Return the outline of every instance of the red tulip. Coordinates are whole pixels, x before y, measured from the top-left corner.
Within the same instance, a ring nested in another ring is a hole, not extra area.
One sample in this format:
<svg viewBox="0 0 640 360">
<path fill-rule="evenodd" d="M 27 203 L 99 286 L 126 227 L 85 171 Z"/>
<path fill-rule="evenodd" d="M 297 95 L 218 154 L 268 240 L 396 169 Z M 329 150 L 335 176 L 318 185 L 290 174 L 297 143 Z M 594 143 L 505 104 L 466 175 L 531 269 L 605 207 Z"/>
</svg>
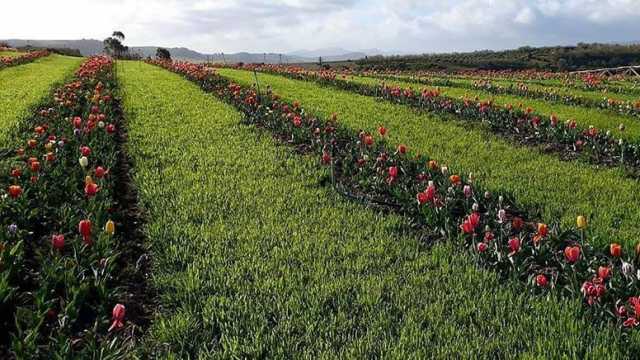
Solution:
<svg viewBox="0 0 640 360">
<path fill-rule="evenodd" d="M 102 178 L 106 175 L 106 171 L 103 167 L 99 166 L 95 169 L 95 174 L 96 178 Z"/>
<path fill-rule="evenodd" d="M 53 248 L 60 251 L 63 250 L 65 243 L 65 237 L 63 234 L 60 234 L 56 235 L 52 235 L 52 239 L 51 240 Z"/>
<path fill-rule="evenodd" d="M 542 274 L 540 274 L 536 276 L 536 284 L 540 287 L 546 287 L 548 283 L 548 280 L 546 276 Z"/>
<path fill-rule="evenodd" d="M 46 160 L 49 162 L 53 162 L 55 159 L 55 154 L 52 152 L 48 152 L 46 155 Z"/>
<path fill-rule="evenodd" d="M 111 134 L 115 133 L 116 129 L 116 128 L 114 124 L 108 124 L 106 127 L 106 132 L 110 134 Z"/>
<path fill-rule="evenodd" d="M 78 226 L 79 232 L 82 236 L 84 241 L 87 245 L 91 245 L 92 241 L 91 240 L 91 228 L 92 224 L 90 220 L 81 220 Z"/>
<path fill-rule="evenodd" d="M 521 243 L 519 238 L 518 237 L 514 237 L 508 240 L 508 245 L 511 251 L 511 254 L 513 254 L 517 253 L 520 249 Z"/>
<path fill-rule="evenodd" d="M 569 246 L 565 248 L 564 253 L 565 258 L 568 263 L 574 263 L 579 259 L 580 253 L 580 247 L 578 246 Z"/>
<path fill-rule="evenodd" d="M 547 225 L 542 223 L 538 223 L 537 228 L 537 232 L 540 236 L 545 237 L 548 235 L 548 227 Z"/>
<path fill-rule="evenodd" d="M 73 124 L 76 129 L 80 129 L 82 126 L 82 119 L 79 117 L 74 117 L 73 120 Z"/>
<path fill-rule="evenodd" d="M 477 245 L 477 250 L 479 253 L 483 253 L 488 249 L 488 245 L 484 242 L 479 242 Z"/>
<path fill-rule="evenodd" d="M 419 192 L 416 197 L 419 205 L 423 205 L 428 202 L 428 194 L 427 196 L 426 192 Z"/>
<path fill-rule="evenodd" d="M 89 157 L 91 153 L 91 149 L 87 146 L 82 146 L 80 149 L 82 156 Z"/>
<path fill-rule="evenodd" d="M 14 199 L 18 198 L 22 193 L 23 192 L 22 188 L 18 185 L 10 185 L 9 188 L 8 192 L 10 197 Z"/>
<path fill-rule="evenodd" d="M 295 127 L 300 127 L 302 123 L 302 120 L 300 116 L 295 116 L 293 119 L 293 123 Z"/>
<path fill-rule="evenodd" d="M 108 331 L 112 331 L 115 329 L 119 329 L 123 327 L 124 326 L 125 310 L 125 306 L 121 304 L 116 304 L 113 309 L 112 312 L 112 323 Z"/>
<path fill-rule="evenodd" d="M 370 135 L 365 135 L 364 137 L 364 141 L 365 145 L 369 146 L 373 145 L 374 141 L 373 137 Z"/>
<path fill-rule="evenodd" d="M 398 173 L 398 168 L 394 166 L 390 167 L 388 169 L 389 176 L 393 178 L 397 177 Z"/>
<path fill-rule="evenodd" d="M 598 269 L 598 275 L 602 280 L 606 280 L 610 276 L 611 272 L 611 270 L 609 267 L 603 266 L 605 267 L 601 266 Z"/>
<path fill-rule="evenodd" d="M 18 168 L 15 168 L 11 170 L 11 176 L 15 178 L 18 178 L 22 176 L 22 170 Z"/>
<path fill-rule="evenodd" d="M 28 140 L 27 145 L 31 148 L 35 148 L 37 145 L 37 140 L 33 139 L 29 139 L 31 140 Z"/>
<path fill-rule="evenodd" d="M 32 172 L 38 172 L 40 170 L 41 166 L 39 161 L 32 161 L 30 165 L 30 168 Z"/>
<path fill-rule="evenodd" d="M 387 130 L 384 126 L 380 126 L 378 129 L 379 134 L 383 137 L 386 135 L 387 131 Z"/>
<path fill-rule="evenodd" d="M 480 215 L 476 212 L 474 212 L 466 218 L 460 227 L 463 232 L 467 234 L 471 234 L 474 233 L 480 222 Z"/>
<path fill-rule="evenodd" d="M 398 153 L 403 154 L 405 154 L 407 150 L 407 147 L 403 144 L 399 144 L 401 145 L 398 145 L 397 149 Z"/>
<path fill-rule="evenodd" d="M 91 197 L 95 196 L 99 189 L 98 185 L 92 182 L 90 182 L 86 184 L 84 190 L 87 197 Z"/>
<path fill-rule="evenodd" d="M 610 243 L 610 252 L 611 256 L 616 257 L 620 257 L 622 252 L 622 246 L 616 243 L 612 243 L 611 245 Z"/>
<path fill-rule="evenodd" d="M 322 163 L 326 165 L 327 165 L 331 163 L 331 156 L 328 152 L 324 151 L 323 150 L 322 159 Z"/>
</svg>

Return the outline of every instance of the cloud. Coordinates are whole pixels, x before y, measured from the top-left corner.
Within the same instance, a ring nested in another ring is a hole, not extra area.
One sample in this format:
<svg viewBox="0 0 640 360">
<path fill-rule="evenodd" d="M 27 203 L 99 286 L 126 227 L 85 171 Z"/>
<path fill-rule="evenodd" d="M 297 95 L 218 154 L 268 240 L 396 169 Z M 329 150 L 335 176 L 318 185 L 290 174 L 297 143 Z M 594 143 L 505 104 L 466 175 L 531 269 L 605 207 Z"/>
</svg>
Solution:
<svg viewBox="0 0 640 360">
<path fill-rule="evenodd" d="M 3 4 L 3 20 L 0 24 L 0 37 L 41 39 L 48 38 L 103 38 L 116 29 L 126 32 L 128 45 L 184 46 L 207 52 L 264 51 L 284 52 L 292 50 L 337 47 L 353 49 L 374 48 L 407 52 L 430 52 L 492 48 L 497 49 L 530 45 L 569 44 L 579 42 L 640 40 L 640 17 L 635 10 L 640 6 L 640 0 L 345 0 L 137 0 L 62 0 L 56 1 L 23 0 Z"/>
</svg>

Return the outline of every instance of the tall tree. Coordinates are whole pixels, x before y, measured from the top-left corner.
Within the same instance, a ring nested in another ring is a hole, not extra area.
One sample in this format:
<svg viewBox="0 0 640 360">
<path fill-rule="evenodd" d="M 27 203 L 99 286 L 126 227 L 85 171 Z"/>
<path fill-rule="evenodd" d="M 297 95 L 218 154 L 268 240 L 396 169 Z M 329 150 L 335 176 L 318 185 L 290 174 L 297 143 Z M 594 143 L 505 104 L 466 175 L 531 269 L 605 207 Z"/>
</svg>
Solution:
<svg viewBox="0 0 640 360">
<path fill-rule="evenodd" d="M 169 51 L 167 49 L 159 47 L 156 52 L 156 58 L 163 60 L 171 60 L 171 55 Z"/>
</svg>

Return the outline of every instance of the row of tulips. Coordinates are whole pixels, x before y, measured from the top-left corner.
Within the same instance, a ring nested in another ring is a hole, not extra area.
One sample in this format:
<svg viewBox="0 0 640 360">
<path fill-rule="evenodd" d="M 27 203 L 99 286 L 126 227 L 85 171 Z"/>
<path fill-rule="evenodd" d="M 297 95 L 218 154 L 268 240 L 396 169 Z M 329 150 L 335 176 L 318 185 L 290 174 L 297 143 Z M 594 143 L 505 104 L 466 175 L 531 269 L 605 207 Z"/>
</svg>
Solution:
<svg viewBox="0 0 640 360">
<path fill-rule="evenodd" d="M 547 91 L 531 88 L 525 83 L 511 83 L 505 86 L 496 83 L 490 80 L 479 80 L 471 82 L 462 81 L 453 81 L 448 78 L 403 77 L 399 78 L 395 76 L 383 75 L 375 75 L 376 78 L 387 80 L 403 80 L 426 86 L 438 86 L 453 87 L 474 90 L 479 90 L 498 95 L 510 95 L 534 99 L 539 99 L 551 102 L 569 105 L 609 110 L 618 114 L 632 116 L 640 117 L 640 99 L 636 101 L 626 101 L 604 96 L 601 100 L 560 92 L 556 88 L 551 88 Z"/>
<path fill-rule="evenodd" d="M 567 88 L 584 91 L 600 92 L 605 96 L 610 93 L 632 95 L 640 96 L 640 85 L 635 77 L 628 77 L 621 75 L 604 76 L 592 74 L 582 75 L 574 75 L 567 73 L 541 72 L 531 71 L 514 72 L 506 71 L 486 71 L 479 70 L 475 71 L 465 71 L 455 74 L 451 74 L 442 72 L 424 71 L 363 71 L 364 74 L 383 76 L 398 76 L 418 78 L 426 78 L 442 80 L 452 79 L 454 80 L 499 81 L 507 81 L 531 85 L 552 86 L 559 86 L 563 88 Z M 557 84 L 548 82 L 551 80 L 559 81 Z"/>
<path fill-rule="evenodd" d="M 595 248 L 589 245 L 590 232 L 587 218 L 578 215 L 575 228 L 563 229 L 556 223 L 551 224 L 529 217 L 526 211 L 507 195 L 492 193 L 481 188 L 472 175 L 465 176 L 425 155 L 413 156 L 406 145 L 391 148 L 385 140 L 391 130 L 380 125 L 376 133 L 357 132 L 339 125 L 337 114 L 324 120 L 306 112 L 299 102 L 287 103 L 269 91 L 265 94 L 259 94 L 256 89 L 240 86 L 218 75 L 213 69 L 198 64 L 150 61 L 155 64 L 182 75 L 198 83 L 201 87 L 232 104 L 245 114 L 247 122 L 266 129 L 288 144 L 317 155 L 321 164 L 330 168 L 334 185 L 338 190 L 360 199 L 389 207 L 409 216 L 436 236 L 458 241 L 465 255 L 474 257 L 483 265 L 498 272 L 503 277 L 522 282 L 533 295 L 556 292 L 564 296 L 582 298 L 587 312 L 595 319 L 615 322 L 623 328 L 635 328 L 640 322 L 640 271 L 636 270 L 640 264 L 640 245 L 633 254 L 624 253 L 620 244 L 612 244 L 606 248 Z"/>
<path fill-rule="evenodd" d="M 117 338 L 108 334 L 124 326 L 125 306 L 118 303 L 121 293 L 117 283 L 119 253 L 123 251 L 116 228 L 122 218 L 114 197 L 114 185 L 117 181 L 112 170 L 117 164 L 118 143 L 116 138 L 119 114 L 114 93 L 116 87 L 111 57 L 97 56 L 86 59 L 77 71 L 73 80 L 55 91 L 48 104 L 39 108 L 25 123 L 24 128 L 17 132 L 18 148 L 0 159 L 0 326 L 0 358 L 4 350 L 19 358 L 83 357 L 103 350 L 103 355 L 110 354 L 101 348 L 105 338 Z"/>
<path fill-rule="evenodd" d="M 295 67 L 272 65 L 244 65 L 242 68 L 280 75 L 299 80 L 314 81 L 323 85 L 353 92 L 363 95 L 379 97 L 392 102 L 411 106 L 421 110 L 450 115 L 462 120 L 483 123 L 494 133 L 514 139 L 525 144 L 546 145 L 548 149 L 556 151 L 564 158 L 573 158 L 582 156 L 592 163 L 612 166 L 623 165 L 631 168 L 633 173 L 637 173 L 640 168 L 640 143 L 629 142 L 593 127 L 585 128 L 579 127 L 574 119 L 562 122 L 555 114 L 547 117 L 536 113 L 533 108 L 511 105 L 501 106 L 488 101 L 466 98 L 461 99 L 444 96 L 436 89 L 425 89 L 418 91 L 413 89 L 388 86 L 383 83 L 376 85 L 358 83 L 346 80 L 332 71 L 310 71 Z M 619 129 L 624 132 L 624 124 L 619 124 Z"/>
<path fill-rule="evenodd" d="M 37 59 L 51 55 L 50 52 L 46 50 L 40 50 L 38 51 L 27 52 L 22 55 L 16 56 L 0 56 L 0 70 L 7 67 L 19 65 L 35 61 Z"/>
</svg>

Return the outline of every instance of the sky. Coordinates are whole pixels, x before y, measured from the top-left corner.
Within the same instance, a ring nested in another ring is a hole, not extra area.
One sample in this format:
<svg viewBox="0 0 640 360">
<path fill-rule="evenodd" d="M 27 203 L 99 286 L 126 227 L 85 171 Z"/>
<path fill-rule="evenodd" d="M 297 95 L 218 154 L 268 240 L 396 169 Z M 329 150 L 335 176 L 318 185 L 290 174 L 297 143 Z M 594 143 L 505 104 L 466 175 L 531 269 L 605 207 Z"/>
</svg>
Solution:
<svg viewBox="0 0 640 360">
<path fill-rule="evenodd" d="M 182 0 L 20 0 L 3 2 L 0 18 L 0 39 L 69 39 L 92 38 L 102 40 L 114 30 L 121 30 L 126 36 L 126 46 L 143 46 L 185 47 L 208 53 L 249 51 L 285 53 L 303 49 L 342 48 L 351 50 L 378 49 L 386 52 L 409 53 L 422 53 L 514 48 L 522 46 L 566 45 L 581 42 L 615 42 L 640 41 L 640 0 L 358 0 Z"/>
</svg>

